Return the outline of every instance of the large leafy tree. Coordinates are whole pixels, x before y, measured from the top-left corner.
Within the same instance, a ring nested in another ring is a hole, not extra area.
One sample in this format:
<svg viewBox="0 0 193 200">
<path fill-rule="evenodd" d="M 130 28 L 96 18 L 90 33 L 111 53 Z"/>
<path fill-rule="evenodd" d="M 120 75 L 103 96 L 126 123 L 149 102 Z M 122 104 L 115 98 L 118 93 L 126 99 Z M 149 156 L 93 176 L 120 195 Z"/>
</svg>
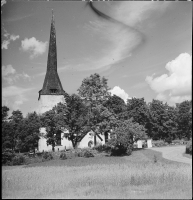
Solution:
<svg viewBox="0 0 193 200">
<path fill-rule="evenodd" d="M 10 124 L 8 120 L 8 114 L 9 108 L 6 106 L 2 106 L 2 148 L 3 150 L 7 148 L 12 148 L 11 139 L 11 137 L 10 132 L 11 128 Z"/>
<path fill-rule="evenodd" d="M 52 109 L 53 110 L 46 111 L 46 112 L 42 114 L 41 119 L 41 123 L 44 128 L 45 126 L 46 132 L 46 134 L 43 134 L 43 138 L 44 136 L 47 140 L 47 144 L 52 146 L 52 151 L 56 150 L 55 149 L 56 144 L 57 140 L 57 136 L 61 131 L 60 127 L 58 125 L 56 114 L 54 110 Z"/>
<path fill-rule="evenodd" d="M 191 113 L 192 105 L 192 101 L 183 101 L 183 102 L 177 105 L 178 113 L 177 118 L 178 130 L 178 134 L 179 138 L 187 137 L 189 140 L 192 136 L 192 117 Z"/>
<path fill-rule="evenodd" d="M 2 106 L 2 121 L 3 121 L 7 120 L 9 108 L 6 106 Z"/>
<path fill-rule="evenodd" d="M 91 75 L 83 80 L 81 85 L 78 91 L 79 96 L 88 101 L 97 102 L 100 104 L 101 103 L 105 101 L 103 100 L 107 100 L 110 96 L 109 88 L 107 84 L 107 79 L 104 77 L 101 78 L 99 74 L 95 73 L 96 74 Z"/>
<path fill-rule="evenodd" d="M 125 121 L 119 120 L 118 119 L 115 123 L 116 125 L 113 130 L 111 139 L 108 143 L 113 147 L 112 152 L 113 154 L 118 155 L 127 153 L 129 155 L 131 154 L 133 147 L 133 143 L 140 139 L 147 139 L 147 134 L 146 136 L 145 128 L 141 125 L 132 121 L 132 119 L 128 119 L 130 120 L 123 120 Z"/>
<path fill-rule="evenodd" d="M 19 131 L 19 127 L 21 122 L 22 124 L 23 116 L 23 115 L 21 111 L 19 110 L 15 110 L 17 111 L 13 111 L 11 116 L 9 118 L 9 131 L 11 146 L 13 147 L 11 147 L 14 151 L 15 149 L 18 141 Z"/>
<path fill-rule="evenodd" d="M 95 134 L 94 138 L 95 137 L 96 139 L 96 134 L 100 133 L 104 133 L 104 131 L 107 131 L 107 127 L 110 130 L 109 124 L 110 126 L 112 118 L 114 119 L 113 114 L 115 114 L 110 111 L 103 105 L 110 97 L 109 86 L 108 88 L 107 79 L 104 77 L 100 77 L 100 75 L 95 73 L 89 77 L 88 77 L 83 80 L 81 85 L 79 89 L 78 88 L 78 93 L 79 95 L 83 100 L 88 109 L 87 115 L 88 121 L 87 125 Z"/>
<path fill-rule="evenodd" d="M 110 112 L 115 114 L 117 117 L 122 118 L 123 114 L 125 113 L 126 109 L 127 108 L 125 103 L 123 99 L 116 95 L 112 95 L 114 96 L 110 96 L 107 101 L 106 100 L 103 104 Z"/>
<path fill-rule="evenodd" d="M 77 143 L 81 141 L 81 140 L 89 130 L 88 123 L 87 112 L 88 114 L 88 109 L 81 98 L 77 95 L 76 94 L 72 94 L 71 96 L 70 94 L 66 100 L 66 104 L 59 103 L 58 105 L 53 108 L 53 110 L 55 114 L 56 125 L 57 129 L 62 130 L 68 130 L 68 132 L 66 131 L 65 137 L 66 137 L 71 141 L 74 148 L 76 148 Z"/>
<path fill-rule="evenodd" d="M 177 113 L 175 108 L 170 106 L 166 103 L 161 102 L 163 101 L 155 100 L 153 99 L 149 106 L 152 115 L 153 121 L 153 128 L 152 135 L 153 139 L 162 139 L 171 141 L 171 140 L 175 138 L 177 125 L 176 122 L 176 117 Z"/>
<path fill-rule="evenodd" d="M 35 153 L 35 148 L 38 147 L 38 142 L 40 134 L 39 130 L 41 126 L 40 116 L 35 112 L 31 113 L 27 113 L 29 114 L 24 118 L 20 124 L 19 129 L 18 127 L 19 133 L 18 138 L 18 142 L 17 146 L 20 151 L 29 151 L 31 148 Z"/>
<path fill-rule="evenodd" d="M 131 98 L 133 99 L 128 99 L 126 109 L 125 115 L 127 119 L 133 118 L 133 122 L 135 122 L 145 127 L 148 135 L 151 137 L 152 135 L 152 130 L 153 126 L 152 117 L 150 110 L 148 106 L 144 100 L 144 98 Z"/>
</svg>

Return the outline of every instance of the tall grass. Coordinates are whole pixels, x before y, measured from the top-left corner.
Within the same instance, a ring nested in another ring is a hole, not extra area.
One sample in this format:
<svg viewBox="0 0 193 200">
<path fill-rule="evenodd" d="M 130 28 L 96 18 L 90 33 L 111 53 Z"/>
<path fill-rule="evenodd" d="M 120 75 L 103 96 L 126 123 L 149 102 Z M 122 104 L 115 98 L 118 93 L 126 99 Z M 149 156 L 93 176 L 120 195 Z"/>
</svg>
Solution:
<svg viewBox="0 0 193 200">
<path fill-rule="evenodd" d="M 20 168 L 2 171 L 2 186 L 3 198 L 80 198 L 144 198 L 144 194 L 146 198 L 159 198 L 171 198 L 182 198 L 191 197 L 192 174 L 191 167 L 183 164 L 179 165 L 171 164 L 156 163 L 134 164 L 131 163 L 127 164 L 95 165 L 76 167 L 68 167 L 64 166 L 50 167 L 42 167 Z"/>
</svg>

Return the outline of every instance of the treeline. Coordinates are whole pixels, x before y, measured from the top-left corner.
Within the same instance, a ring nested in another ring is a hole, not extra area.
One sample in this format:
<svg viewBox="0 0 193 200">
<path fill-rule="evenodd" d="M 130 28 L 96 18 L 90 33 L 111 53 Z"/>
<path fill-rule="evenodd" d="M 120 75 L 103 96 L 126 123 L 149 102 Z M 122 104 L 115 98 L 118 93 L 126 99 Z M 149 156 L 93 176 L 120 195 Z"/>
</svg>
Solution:
<svg viewBox="0 0 193 200">
<path fill-rule="evenodd" d="M 30 113 L 25 117 L 23 117 L 22 112 L 18 110 L 12 112 L 12 114 L 8 119 L 8 114 L 9 108 L 5 106 L 2 107 L 2 149 L 11 149 L 25 152 L 37 148 L 40 135 L 39 128 L 45 126 L 47 134 L 44 136 L 47 140 L 47 144 L 52 145 L 53 149 L 60 135 L 61 131 L 68 130 L 68 133 L 64 134 L 72 142 L 74 149 L 77 143 L 91 130 L 96 134 L 111 132 L 111 139 L 109 143 L 115 147 L 121 149 L 125 152 L 130 151 L 133 143 L 139 139 L 151 138 L 154 140 L 162 140 L 170 142 L 175 139 L 185 139 L 190 140 L 192 137 L 192 101 L 184 101 L 176 105 L 175 107 L 154 99 L 150 103 L 146 103 L 144 98 L 136 98 L 128 99 L 127 104 L 119 97 L 115 95 L 111 96 L 109 92 L 109 89 L 106 78 L 102 77 L 98 74 L 94 74 L 83 80 L 77 94 L 65 95 L 66 103 L 64 104 L 60 103 L 51 110 L 39 115 L 36 112 Z"/>
</svg>

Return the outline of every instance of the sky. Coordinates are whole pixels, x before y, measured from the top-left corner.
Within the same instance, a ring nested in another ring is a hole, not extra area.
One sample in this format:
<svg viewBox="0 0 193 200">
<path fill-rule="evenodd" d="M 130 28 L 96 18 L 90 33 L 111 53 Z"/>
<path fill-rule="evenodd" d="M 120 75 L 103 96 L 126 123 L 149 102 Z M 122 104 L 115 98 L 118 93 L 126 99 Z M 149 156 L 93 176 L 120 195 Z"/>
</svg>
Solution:
<svg viewBox="0 0 193 200">
<path fill-rule="evenodd" d="M 153 98 L 167 103 L 172 106 L 185 100 L 189 100 L 193 97 L 191 92 L 192 82 L 192 2 L 186 1 L 103 1 L 93 1 L 93 5 L 96 9 L 105 14 L 109 18 L 97 15 L 85 1 L 19 1 L 3 0 L 1 1 L 2 69 L 2 105 L 6 105 L 10 109 L 10 113 L 14 110 L 19 109 L 25 115 L 30 112 L 37 111 L 38 107 L 38 91 L 42 89 L 47 67 L 48 48 L 52 13 L 52 8 L 54 11 L 56 33 L 58 73 L 64 90 L 70 94 L 76 93 L 84 78 L 88 77 L 92 74 L 97 73 L 107 78 L 111 93 L 121 97 L 126 102 L 129 97 L 144 98 L 146 102 L 151 102 Z"/>
</svg>

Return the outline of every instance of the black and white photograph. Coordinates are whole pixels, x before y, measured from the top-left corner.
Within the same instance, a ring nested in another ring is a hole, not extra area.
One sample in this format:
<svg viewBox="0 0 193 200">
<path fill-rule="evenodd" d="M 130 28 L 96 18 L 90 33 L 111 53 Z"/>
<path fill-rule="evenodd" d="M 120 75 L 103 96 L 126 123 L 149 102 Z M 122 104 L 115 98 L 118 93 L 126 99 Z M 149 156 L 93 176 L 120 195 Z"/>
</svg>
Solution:
<svg viewBox="0 0 193 200">
<path fill-rule="evenodd" d="M 2 199 L 192 199 L 192 1 L 175 1 L 87 0 L 1 0 L 1 37 L 2 129 L 1 133 L 2 143 Z"/>
</svg>

